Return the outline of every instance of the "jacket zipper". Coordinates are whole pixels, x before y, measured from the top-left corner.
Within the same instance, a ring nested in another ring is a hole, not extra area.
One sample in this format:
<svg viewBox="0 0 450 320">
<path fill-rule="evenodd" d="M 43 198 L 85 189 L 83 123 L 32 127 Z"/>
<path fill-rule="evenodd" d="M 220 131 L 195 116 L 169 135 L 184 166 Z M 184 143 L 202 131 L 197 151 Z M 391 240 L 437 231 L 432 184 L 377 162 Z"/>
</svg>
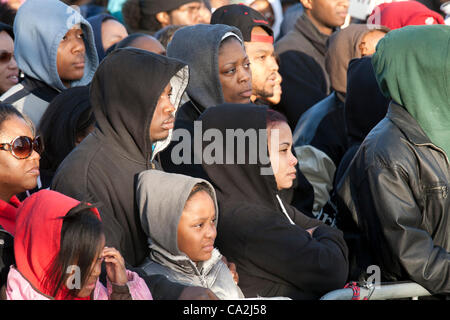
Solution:
<svg viewBox="0 0 450 320">
<path fill-rule="evenodd" d="M 444 199 L 447 198 L 448 192 L 448 187 L 446 186 L 441 186 L 439 187 L 434 187 L 429 189 L 430 191 L 433 190 L 437 190 L 442 191 L 442 194 Z"/>
</svg>

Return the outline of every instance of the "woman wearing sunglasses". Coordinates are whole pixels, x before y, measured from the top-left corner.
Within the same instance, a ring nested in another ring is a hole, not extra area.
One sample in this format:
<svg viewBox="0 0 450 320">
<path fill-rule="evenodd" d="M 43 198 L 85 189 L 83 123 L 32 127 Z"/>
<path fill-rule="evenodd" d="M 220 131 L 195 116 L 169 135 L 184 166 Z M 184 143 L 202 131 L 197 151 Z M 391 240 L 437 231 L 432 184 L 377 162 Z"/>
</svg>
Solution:
<svg viewBox="0 0 450 320">
<path fill-rule="evenodd" d="M 39 137 L 34 137 L 33 129 L 20 112 L 10 105 L 6 104 L 0 103 L 0 226 L 14 236 L 15 230 L 15 220 L 16 210 L 20 202 L 15 195 L 36 187 L 39 174 L 39 166 L 40 154 L 42 150 L 42 145 Z"/>
<path fill-rule="evenodd" d="M 19 70 L 16 62 L 14 56 L 14 35 L 12 27 L 6 24 L 0 22 L 0 95 L 1 95 L 8 90 L 13 86 L 17 84 L 19 80 Z"/>
</svg>

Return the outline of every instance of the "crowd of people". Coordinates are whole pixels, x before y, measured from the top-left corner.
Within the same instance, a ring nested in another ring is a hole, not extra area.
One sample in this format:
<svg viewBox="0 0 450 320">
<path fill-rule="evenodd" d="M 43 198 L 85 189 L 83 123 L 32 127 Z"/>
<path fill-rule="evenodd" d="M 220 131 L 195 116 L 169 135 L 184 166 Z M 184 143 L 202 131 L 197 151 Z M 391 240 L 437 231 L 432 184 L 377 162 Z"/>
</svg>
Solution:
<svg viewBox="0 0 450 320">
<path fill-rule="evenodd" d="M 349 16 L 350 0 L 247 0 L 242 3 L 228 0 L 2 0 L 0 8 L 0 300 L 54 299 L 59 300 L 223 300 L 252 298 L 314 300 L 353 281 L 367 281 L 370 266 L 379 266 L 381 282 L 412 281 L 426 288 L 435 300 L 450 297 L 450 159 L 450 26 L 445 24 L 446 1 L 382 1 L 362 20 Z"/>
</svg>

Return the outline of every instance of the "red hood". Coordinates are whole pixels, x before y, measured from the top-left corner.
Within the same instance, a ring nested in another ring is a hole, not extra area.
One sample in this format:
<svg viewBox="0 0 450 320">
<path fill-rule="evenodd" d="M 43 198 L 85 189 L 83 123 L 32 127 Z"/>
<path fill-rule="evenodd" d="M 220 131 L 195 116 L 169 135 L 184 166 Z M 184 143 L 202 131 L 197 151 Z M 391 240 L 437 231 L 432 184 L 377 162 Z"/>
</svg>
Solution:
<svg viewBox="0 0 450 320">
<path fill-rule="evenodd" d="M 26 279 L 38 290 L 46 295 L 50 295 L 50 290 L 45 290 L 42 285 L 42 280 L 46 278 L 47 271 L 54 259 L 58 255 L 60 248 L 60 239 L 63 220 L 61 218 L 65 216 L 68 211 L 81 202 L 54 191 L 48 190 L 41 190 L 23 201 L 17 212 L 16 223 L 16 232 L 14 242 L 14 247 L 16 263 L 17 268 Z M 92 209 L 93 213 L 100 219 L 97 209 Z"/>
<path fill-rule="evenodd" d="M 8 201 L 10 202 L 6 202 L 2 200 L 0 200 L 0 226 L 2 226 L 4 230 L 5 230 L 10 233 L 14 236 L 15 230 L 15 225 L 17 209 L 20 205 L 21 204 L 19 200 L 16 196 L 14 196 Z"/>
<path fill-rule="evenodd" d="M 400 1 L 402 2 L 383 3 L 376 7 L 371 14 L 368 21 L 369 21 L 373 24 L 380 24 L 389 28 L 392 30 L 411 25 L 445 24 L 443 17 L 438 13 L 429 9 L 424 5 L 416 1 Z"/>
</svg>

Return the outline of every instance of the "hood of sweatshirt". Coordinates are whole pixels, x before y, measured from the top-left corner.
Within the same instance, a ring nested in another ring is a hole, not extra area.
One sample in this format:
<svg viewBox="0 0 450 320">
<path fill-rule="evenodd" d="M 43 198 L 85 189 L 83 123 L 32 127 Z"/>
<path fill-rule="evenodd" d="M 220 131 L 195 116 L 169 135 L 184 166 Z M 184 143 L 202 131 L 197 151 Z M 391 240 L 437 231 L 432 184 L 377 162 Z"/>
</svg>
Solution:
<svg viewBox="0 0 450 320">
<path fill-rule="evenodd" d="M 19 9 L 15 18 L 14 24 L 15 44 L 15 57 L 19 68 L 28 76 L 41 81 L 53 88 L 60 91 L 66 89 L 59 76 L 57 69 L 57 51 L 60 43 L 67 32 L 75 25 L 80 24 L 84 35 L 85 51 L 85 61 L 84 74 L 81 79 L 71 83 L 71 87 L 88 85 L 92 79 L 98 65 L 97 53 L 95 47 L 93 31 L 89 23 L 83 18 L 79 12 L 60 1 L 48 0 L 27 0 Z"/>
<path fill-rule="evenodd" d="M 327 71 L 330 76 L 331 86 L 337 92 L 345 94 L 347 85 L 347 71 L 350 60 L 356 58 L 361 58 L 362 56 L 359 46 L 364 36 L 373 30 L 378 30 L 386 32 L 390 32 L 388 28 L 383 26 L 377 26 L 373 25 L 369 26 L 365 24 L 351 24 L 344 29 L 341 29 L 331 35 L 327 43 L 328 48 L 325 57 L 325 63 Z"/>
<path fill-rule="evenodd" d="M 67 214 L 69 210 L 78 205 L 80 202 L 55 191 L 47 190 L 41 190 L 28 197 L 22 204 L 17 213 L 16 228 L 16 232 L 14 240 L 14 250 L 17 268 L 22 275 L 40 292 L 49 296 L 52 290 L 43 286 L 42 281 L 48 277 L 48 269 L 50 265 L 59 253 L 60 247 L 61 233 L 63 222 L 62 218 Z M 95 208 L 90 209 L 100 221 L 101 219 L 98 210 Z M 55 298 L 59 299 L 63 298 L 61 291 Z"/>
<path fill-rule="evenodd" d="M 375 125 L 385 117 L 390 100 L 384 96 L 379 88 L 372 65 L 371 56 L 351 60 L 349 64 L 347 76 L 347 91 L 344 109 L 345 118 L 349 140 L 349 145 L 360 144 Z"/>
<path fill-rule="evenodd" d="M 446 154 L 450 156 L 450 141 L 449 137 L 450 121 L 449 91 L 450 85 L 449 75 L 450 71 L 450 27 L 443 25 L 434 25 L 430 26 L 409 26 L 391 31 L 378 43 L 376 52 L 373 56 L 372 61 L 378 83 L 383 93 L 402 106 L 410 113 L 433 143 L 444 150 Z"/>
<path fill-rule="evenodd" d="M 166 147 L 170 141 L 173 130 L 169 130 L 168 138 L 160 141 L 150 141 L 150 126 L 159 97 L 169 82 L 172 86 L 172 92 L 171 101 L 176 110 L 189 80 L 188 67 L 180 61 L 136 48 L 122 48 L 114 51 L 105 58 L 100 65 L 94 77 L 90 88 L 91 104 L 97 121 L 95 133 L 100 136 L 102 140 L 109 144 L 119 153 L 131 160 L 148 165 L 154 159 L 155 155 Z"/>
<path fill-rule="evenodd" d="M 219 78 L 218 58 L 220 45 L 226 34 L 232 33 L 238 37 L 242 44 L 242 35 L 239 29 L 234 27 L 220 24 L 213 25 L 199 24 L 197 25 L 184 27 L 176 31 L 167 49 L 167 56 L 179 59 L 187 63 L 190 69 L 190 80 L 187 89 L 187 94 L 197 105 L 202 111 L 206 108 L 224 103 L 222 88 Z"/>
</svg>

